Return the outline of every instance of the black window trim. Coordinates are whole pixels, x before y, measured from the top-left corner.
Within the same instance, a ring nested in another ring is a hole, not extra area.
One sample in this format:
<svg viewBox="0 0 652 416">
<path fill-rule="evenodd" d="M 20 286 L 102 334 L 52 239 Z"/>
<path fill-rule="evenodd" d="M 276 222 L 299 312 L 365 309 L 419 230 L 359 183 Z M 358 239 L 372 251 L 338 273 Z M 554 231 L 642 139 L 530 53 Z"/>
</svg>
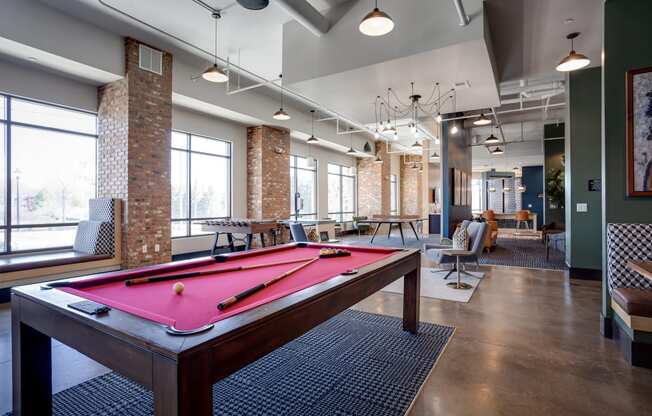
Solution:
<svg viewBox="0 0 652 416">
<path fill-rule="evenodd" d="M 298 158 L 304 159 L 308 160 L 308 157 L 297 155 L 290 155 L 290 171 L 295 170 L 294 183 L 290 186 L 294 185 L 295 192 L 298 187 L 298 176 L 296 171 L 300 170 L 314 173 L 314 178 L 313 182 L 314 186 L 314 204 L 316 211 L 313 213 L 297 213 L 296 210 L 290 212 L 290 219 L 297 221 L 301 219 L 318 219 L 318 162 L 315 158 L 315 167 L 311 168 L 299 167 L 297 161 Z M 292 193 L 290 196 L 292 202 L 295 196 Z M 303 218 L 305 217 L 315 217 L 313 218 Z M 294 166 L 292 162 L 294 159 Z"/>
<path fill-rule="evenodd" d="M 333 162 L 328 162 L 329 165 L 337 166 L 339 171 L 338 173 L 334 173 L 327 169 L 328 175 L 338 176 L 340 193 L 339 197 L 339 211 L 333 212 L 329 210 L 328 214 L 332 219 L 331 215 L 337 216 L 336 220 L 340 223 L 349 222 L 351 221 L 344 221 L 344 215 L 350 214 L 355 217 L 358 205 L 357 200 L 357 171 L 352 175 L 347 175 L 343 173 L 343 168 L 354 169 L 353 167 Z M 353 193 L 354 209 L 351 211 L 343 211 L 343 177 L 352 178 L 353 180 Z"/>
<path fill-rule="evenodd" d="M 229 140 L 192 133 L 191 132 L 177 129 L 172 129 L 172 133 L 178 133 L 186 135 L 187 149 L 170 146 L 170 151 L 174 150 L 186 153 L 187 161 L 187 173 L 188 205 L 188 217 L 182 218 L 170 218 L 171 224 L 175 222 L 186 222 L 186 235 L 171 237 L 173 239 L 179 239 L 197 237 L 212 234 L 210 233 L 192 234 L 192 226 L 193 222 L 202 221 L 228 219 L 232 217 L 233 205 L 233 142 Z M 227 159 L 229 164 L 227 184 L 228 188 L 227 194 L 229 199 L 227 216 L 207 217 L 192 217 L 191 212 L 192 207 L 191 192 L 192 176 L 191 178 L 192 161 L 191 154 L 196 154 L 220 158 Z M 192 150 L 192 136 L 213 140 L 220 141 L 228 144 L 229 156 Z"/>
<path fill-rule="evenodd" d="M 67 246 L 60 246 L 23 250 L 12 250 L 12 229 L 56 228 L 77 226 L 79 222 L 46 223 L 12 224 L 12 142 L 12 126 L 30 128 L 90 138 L 94 139 L 96 157 L 95 162 L 95 195 L 97 195 L 97 141 L 98 137 L 97 120 L 97 113 L 90 111 L 21 96 L 0 92 L 0 97 L 4 98 L 5 108 L 4 118 L 0 114 L 0 128 L 4 129 L 5 135 L 4 152 L 5 172 L 5 192 L 4 199 L 5 213 L 4 224 L 0 226 L 0 232 L 4 232 L 4 249 L 0 249 L 0 255 L 6 255 L 61 251 L 71 249 L 73 245 Z M 14 99 L 33 103 L 45 106 L 54 107 L 76 112 L 88 114 L 96 117 L 96 134 L 71 130 L 49 127 L 30 123 L 16 122 L 12 120 L 12 103 Z"/>
</svg>

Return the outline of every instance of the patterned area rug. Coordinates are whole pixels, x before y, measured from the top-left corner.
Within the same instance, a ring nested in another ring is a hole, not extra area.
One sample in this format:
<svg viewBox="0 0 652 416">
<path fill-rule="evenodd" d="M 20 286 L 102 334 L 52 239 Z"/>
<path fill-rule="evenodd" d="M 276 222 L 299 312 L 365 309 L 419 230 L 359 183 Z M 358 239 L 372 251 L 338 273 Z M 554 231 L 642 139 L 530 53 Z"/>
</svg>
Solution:
<svg viewBox="0 0 652 416">
<path fill-rule="evenodd" d="M 404 415 L 412 404 L 454 331 L 452 327 L 421 323 L 419 334 L 415 335 L 402 331 L 402 319 L 351 310 L 347 310 L 213 386 L 214 413 L 218 415 L 380 415 L 385 416 Z M 53 415 L 66 416 L 96 415 L 111 416 L 141 416 L 153 414 L 153 404 L 151 392 L 115 373 L 109 373 L 53 395 Z"/>
<path fill-rule="evenodd" d="M 480 264 L 489 265 L 495 265 L 521 267 L 539 269 L 566 270 L 564 252 L 556 250 L 551 247 L 549 260 L 546 262 L 546 250 L 545 245 L 538 240 L 523 238 L 498 238 L 497 243 L 497 247 L 488 254 L 483 254 L 479 260 Z"/>
</svg>

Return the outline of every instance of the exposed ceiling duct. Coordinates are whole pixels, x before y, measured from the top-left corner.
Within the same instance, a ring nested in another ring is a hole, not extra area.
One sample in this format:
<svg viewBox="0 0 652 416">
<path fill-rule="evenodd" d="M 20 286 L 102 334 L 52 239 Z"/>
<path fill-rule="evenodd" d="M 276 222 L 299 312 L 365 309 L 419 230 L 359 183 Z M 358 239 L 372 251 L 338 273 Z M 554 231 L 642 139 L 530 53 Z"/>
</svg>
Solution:
<svg viewBox="0 0 652 416">
<path fill-rule="evenodd" d="M 289 14 L 294 19 L 303 26 L 317 36 L 321 36 L 329 31 L 331 25 L 328 19 L 324 16 L 305 0 L 276 0 L 277 5 Z"/>
<path fill-rule="evenodd" d="M 459 25 L 461 26 L 465 26 L 469 24 L 470 20 L 469 16 L 466 14 L 462 0 L 453 0 L 453 2 L 456 8 L 460 21 Z"/>
</svg>

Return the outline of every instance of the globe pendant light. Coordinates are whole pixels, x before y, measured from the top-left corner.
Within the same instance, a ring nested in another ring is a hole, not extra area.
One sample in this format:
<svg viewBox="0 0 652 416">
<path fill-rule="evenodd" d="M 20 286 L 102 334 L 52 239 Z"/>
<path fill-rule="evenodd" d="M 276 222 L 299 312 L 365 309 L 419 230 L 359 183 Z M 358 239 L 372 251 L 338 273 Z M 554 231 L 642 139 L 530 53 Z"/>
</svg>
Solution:
<svg viewBox="0 0 652 416">
<path fill-rule="evenodd" d="M 307 143 L 313 143 L 318 141 L 318 140 L 314 135 L 314 116 L 315 110 L 311 110 L 311 136 L 307 139 Z"/>
<path fill-rule="evenodd" d="M 491 123 L 491 120 L 482 113 L 481 114 L 480 118 L 479 118 L 473 122 L 474 125 L 479 126 L 487 125 Z"/>
<path fill-rule="evenodd" d="M 211 16 L 215 19 L 214 56 L 214 61 L 213 65 L 206 69 L 202 74 L 202 78 L 209 82 L 218 83 L 223 83 L 228 81 L 228 75 L 220 69 L 217 64 L 218 46 L 218 32 L 217 23 L 219 18 L 221 17 L 219 13 L 214 12 Z"/>
<path fill-rule="evenodd" d="M 285 121 L 290 119 L 291 117 L 284 111 L 283 106 L 284 98 L 284 94 L 282 80 L 282 74 L 278 76 L 281 80 L 281 106 L 279 110 L 275 113 L 274 112 L 273 118 L 280 121 Z"/>
<path fill-rule="evenodd" d="M 573 47 L 573 40 L 578 37 L 581 33 L 575 32 L 567 35 L 567 39 L 571 40 L 571 50 L 569 54 L 557 65 L 556 70 L 562 72 L 568 72 L 577 70 L 585 67 L 590 64 L 590 59 L 584 55 L 576 52 Z"/>
<path fill-rule="evenodd" d="M 377 0 L 375 2 L 375 7 L 371 12 L 366 15 L 359 25 L 359 31 L 365 35 L 370 36 L 382 36 L 392 31 L 394 27 L 394 21 L 384 12 L 378 9 Z"/>
</svg>

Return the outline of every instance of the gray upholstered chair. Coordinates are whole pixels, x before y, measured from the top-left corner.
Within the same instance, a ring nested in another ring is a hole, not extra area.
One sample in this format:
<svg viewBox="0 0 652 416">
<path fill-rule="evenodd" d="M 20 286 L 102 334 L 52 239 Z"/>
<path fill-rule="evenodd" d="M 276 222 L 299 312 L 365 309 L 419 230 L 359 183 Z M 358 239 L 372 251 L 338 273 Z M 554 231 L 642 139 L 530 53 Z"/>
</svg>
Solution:
<svg viewBox="0 0 652 416">
<path fill-rule="evenodd" d="M 460 226 L 466 227 L 469 237 L 469 251 L 473 253 L 460 259 L 464 264 L 474 262 L 479 267 L 478 256 L 481 254 L 484 247 L 484 241 L 486 237 L 486 233 L 490 231 L 487 222 L 477 222 L 465 220 Z M 446 279 L 455 271 L 456 257 L 447 255 L 441 249 L 451 249 L 452 245 L 435 245 L 426 243 L 424 246 L 424 252 L 427 258 L 431 260 L 440 266 L 447 264 L 451 264 L 454 266 L 448 272 L 444 279 Z"/>
</svg>

